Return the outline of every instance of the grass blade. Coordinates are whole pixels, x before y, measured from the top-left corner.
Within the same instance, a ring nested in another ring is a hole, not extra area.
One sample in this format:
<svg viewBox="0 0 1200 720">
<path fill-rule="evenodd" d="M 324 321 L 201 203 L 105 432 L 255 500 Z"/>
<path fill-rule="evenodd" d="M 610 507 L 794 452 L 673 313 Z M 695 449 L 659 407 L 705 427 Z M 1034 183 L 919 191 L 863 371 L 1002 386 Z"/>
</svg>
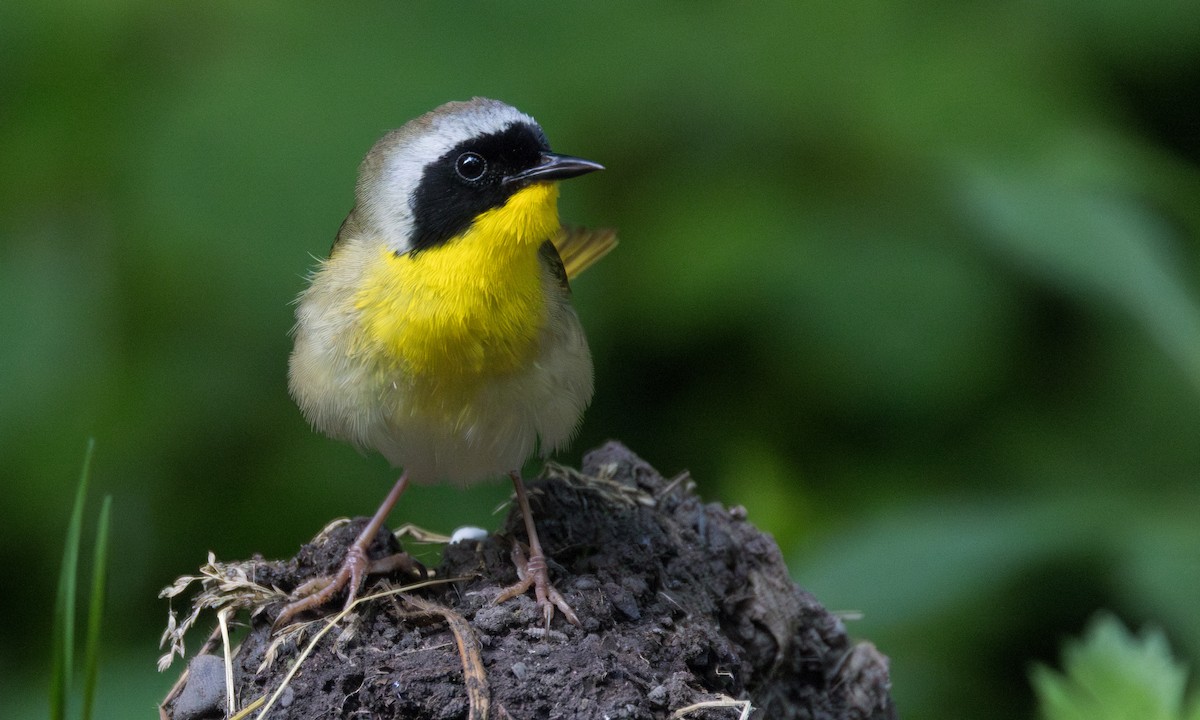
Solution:
<svg viewBox="0 0 1200 720">
<path fill-rule="evenodd" d="M 112 496 L 106 496 L 103 501 L 97 525 L 93 560 L 87 630 L 85 643 L 84 686 L 81 716 L 82 720 L 90 720 L 92 711 L 98 674 L 100 635 L 104 606 L 107 575 L 106 570 L 107 566 L 108 544 Z"/>
<path fill-rule="evenodd" d="M 61 568 L 54 614 L 52 637 L 52 674 L 51 679 L 50 720 L 65 720 L 72 681 L 72 672 L 74 661 L 74 635 L 77 573 L 83 510 L 94 447 L 94 439 L 89 439 L 86 450 L 68 527 Z"/>
</svg>

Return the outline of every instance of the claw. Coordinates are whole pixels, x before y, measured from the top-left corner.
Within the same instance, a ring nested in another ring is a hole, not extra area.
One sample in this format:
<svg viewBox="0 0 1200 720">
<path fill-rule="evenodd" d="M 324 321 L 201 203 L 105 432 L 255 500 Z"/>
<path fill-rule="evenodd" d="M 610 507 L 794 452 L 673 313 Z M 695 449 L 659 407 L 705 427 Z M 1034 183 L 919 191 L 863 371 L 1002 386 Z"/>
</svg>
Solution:
<svg viewBox="0 0 1200 720">
<path fill-rule="evenodd" d="M 312 579 L 297 587 L 293 594 L 294 600 L 283 609 L 272 625 L 276 628 L 284 627 L 293 618 L 303 612 L 323 606 L 341 589 L 348 588 L 345 607 L 349 607 L 353 604 L 366 573 L 369 562 L 364 551 L 356 544 L 349 549 L 341 566 L 336 574 Z"/>
<path fill-rule="evenodd" d="M 536 603 L 544 618 L 544 627 L 548 632 L 556 607 L 570 623 L 581 627 L 580 621 L 570 606 L 550 581 L 546 558 L 542 551 L 523 484 L 518 474 L 513 473 L 512 477 L 530 541 L 530 553 L 527 559 L 518 542 L 514 542 L 512 557 L 518 576 L 518 582 L 502 590 L 495 600 L 497 604 L 526 593 L 532 586 L 535 593 Z"/>
<path fill-rule="evenodd" d="M 376 512 L 349 549 L 337 573 L 331 576 L 318 577 L 305 582 L 293 592 L 293 601 L 285 606 L 273 624 L 274 630 L 282 627 L 300 613 L 321 607 L 332 599 L 342 588 L 348 588 L 345 607 L 349 608 L 354 602 L 366 576 L 370 570 L 372 564 L 368 557 L 367 551 L 391 509 L 408 484 L 408 477 L 406 472 L 398 480 Z M 408 558 L 409 566 L 416 562 Z"/>
</svg>

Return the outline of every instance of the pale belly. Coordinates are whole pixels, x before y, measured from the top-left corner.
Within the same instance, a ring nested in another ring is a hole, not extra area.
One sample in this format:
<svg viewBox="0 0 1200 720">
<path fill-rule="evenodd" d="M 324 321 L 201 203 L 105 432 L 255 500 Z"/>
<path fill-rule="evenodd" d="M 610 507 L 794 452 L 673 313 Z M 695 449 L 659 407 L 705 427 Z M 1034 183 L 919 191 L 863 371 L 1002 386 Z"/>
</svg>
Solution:
<svg viewBox="0 0 1200 720">
<path fill-rule="evenodd" d="M 537 450 L 546 455 L 567 443 L 574 434 L 593 391 L 592 363 L 585 337 L 573 310 L 565 302 L 552 304 L 533 359 L 516 370 L 492 376 L 464 393 L 458 388 L 442 393 L 435 377 L 414 377 L 394 372 L 381 372 L 378 362 L 346 352 L 339 342 L 319 342 L 298 333 L 289 368 L 293 396 L 313 426 L 334 438 L 346 440 L 363 449 L 379 451 L 394 465 L 406 469 L 415 483 L 447 481 L 464 484 L 518 470 Z"/>
</svg>

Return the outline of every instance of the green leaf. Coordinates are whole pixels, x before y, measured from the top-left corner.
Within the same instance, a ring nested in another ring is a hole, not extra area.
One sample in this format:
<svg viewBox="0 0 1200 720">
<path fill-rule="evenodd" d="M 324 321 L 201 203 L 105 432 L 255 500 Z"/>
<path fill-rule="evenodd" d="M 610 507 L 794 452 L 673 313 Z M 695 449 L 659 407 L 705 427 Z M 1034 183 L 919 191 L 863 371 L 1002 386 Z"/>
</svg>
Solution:
<svg viewBox="0 0 1200 720">
<path fill-rule="evenodd" d="M 965 184 L 968 189 L 968 204 L 973 207 L 987 239 L 1019 266 L 1089 301 L 1101 300 L 1116 305 L 1137 321 L 1200 390 L 1200 301 L 1170 250 L 1180 242 L 1176 232 L 1130 193 L 1107 192 L 1077 186 L 1062 180 L 1025 177 L 1016 180 L 997 173 L 979 173 Z"/>
<path fill-rule="evenodd" d="M 75 500 L 69 522 L 60 572 L 52 633 L 52 667 L 50 707 L 50 720 L 64 720 L 67 714 L 68 700 L 72 683 L 72 672 L 74 661 L 74 637 L 77 573 L 83 510 L 94 448 L 94 439 L 89 439 L 77 488 Z"/>
<path fill-rule="evenodd" d="M 1187 675 L 1186 667 L 1173 658 L 1163 632 L 1156 629 L 1145 629 L 1140 637 L 1132 634 L 1112 615 L 1104 614 L 1093 620 L 1082 641 L 1070 642 L 1064 651 L 1065 674 L 1041 665 L 1034 669 L 1031 677 L 1039 699 L 1040 715 L 1046 720 L 1180 720 Z"/>
<path fill-rule="evenodd" d="M 85 647 L 85 666 L 83 701 L 81 713 L 82 720 L 90 720 L 94 702 L 99 664 L 100 633 L 104 608 L 108 546 L 112 496 L 105 496 L 98 520 L 93 560 L 92 580 Z"/>
<path fill-rule="evenodd" d="M 1060 503 L 961 502 L 949 497 L 904 508 L 891 508 L 890 512 L 862 525 L 850 527 L 815 551 L 799 558 L 792 572 L 811 591 L 832 607 L 852 607 L 866 612 L 865 626 L 874 628 L 895 627 L 952 612 L 955 606 L 989 593 L 1028 565 L 1075 546 L 1090 537 L 1087 514 L 1062 515 Z M 879 587 L 887 588 L 886 600 L 880 596 Z"/>
</svg>

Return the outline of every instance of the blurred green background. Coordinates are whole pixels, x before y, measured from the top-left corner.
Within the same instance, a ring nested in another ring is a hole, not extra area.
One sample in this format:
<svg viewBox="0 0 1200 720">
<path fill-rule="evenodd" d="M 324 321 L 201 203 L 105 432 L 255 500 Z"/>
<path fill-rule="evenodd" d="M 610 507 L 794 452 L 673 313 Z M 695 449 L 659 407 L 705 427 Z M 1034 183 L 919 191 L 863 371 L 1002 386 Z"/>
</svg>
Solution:
<svg viewBox="0 0 1200 720">
<path fill-rule="evenodd" d="M 206 557 L 287 556 L 335 515 L 370 514 L 394 478 L 386 463 L 310 432 L 285 390 L 293 299 L 350 207 L 357 162 L 381 133 L 447 100 L 483 95 L 504 99 L 539 118 L 556 149 L 601 161 L 610 169 L 563 186 L 562 214 L 569 222 L 620 228 L 622 247 L 576 283 L 576 300 L 597 360 L 597 396 L 569 460 L 609 437 L 620 438 L 667 474 L 690 468 L 705 496 L 748 507 L 751 519 L 777 536 L 798 581 L 833 609 L 862 612 L 849 628 L 891 656 L 895 697 L 906 718 L 1029 718 L 1031 662 L 1057 662 L 1059 643 L 1104 606 L 1134 625 L 1153 619 L 1185 655 L 1200 657 L 1200 28 L 1200 4 L 1178 0 L 870 3 L 485 4 L 160 2 L 0 3 L 0 568 L 0 716 L 44 716 L 52 597 L 69 504 L 87 436 L 98 439 L 92 494 L 114 494 L 115 548 L 98 716 L 147 718 L 176 675 L 153 669 L 167 608 L 155 593 Z M 499 483 L 470 489 L 415 488 L 392 517 L 440 529 L 499 522 L 490 512 L 510 491 Z"/>
</svg>

